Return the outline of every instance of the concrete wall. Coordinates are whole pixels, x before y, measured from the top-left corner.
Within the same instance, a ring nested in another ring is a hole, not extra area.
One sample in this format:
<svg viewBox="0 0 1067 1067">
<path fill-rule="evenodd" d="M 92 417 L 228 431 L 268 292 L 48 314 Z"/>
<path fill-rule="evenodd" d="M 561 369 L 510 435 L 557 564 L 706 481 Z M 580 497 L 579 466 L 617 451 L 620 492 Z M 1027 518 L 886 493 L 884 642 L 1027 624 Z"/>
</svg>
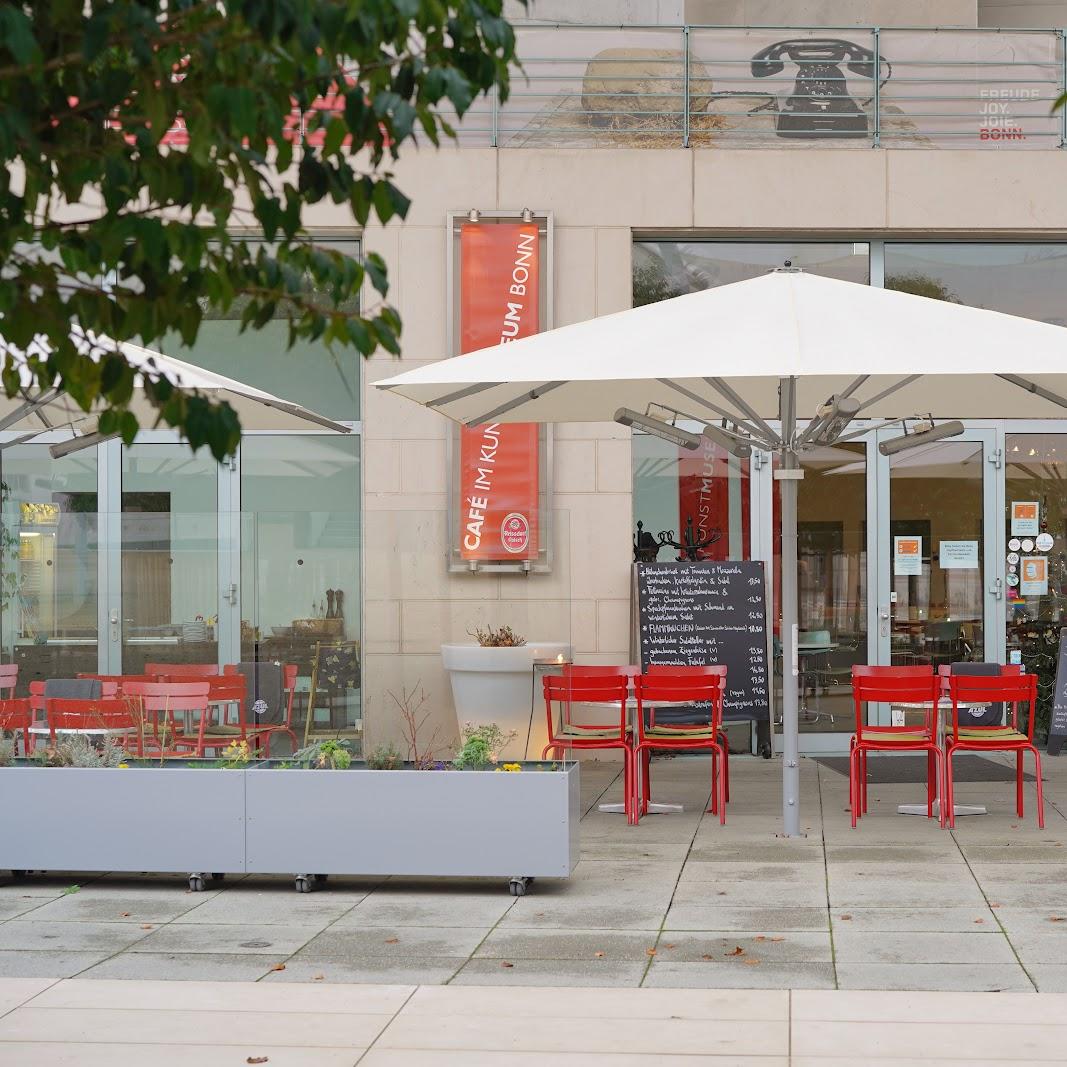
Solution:
<svg viewBox="0 0 1067 1067">
<path fill-rule="evenodd" d="M 1028 28 L 1067 27 L 1067 2 L 1042 2 L 1042 0 L 978 0 L 978 25 L 994 27 L 1015 27 Z"/>
<path fill-rule="evenodd" d="M 398 718 L 390 695 L 422 683 L 433 711 L 424 731 L 450 741 L 456 724 L 437 646 L 484 621 L 512 623 L 532 638 L 570 638 L 583 661 L 620 662 L 627 652 L 631 504 L 630 441 L 626 432 L 611 424 L 559 426 L 555 446 L 556 565 L 551 576 L 449 575 L 446 568 L 446 419 L 371 388 L 371 382 L 446 354 L 446 213 L 452 209 L 551 209 L 555 220 L 555 321 L 558 326 L 626 308 L 631 302 L 630 262 L 633 232 L 721 235 L 843 234 L 1046 235 L 1067 235 L 1067 151 L 696 150 L 508 150 L 448 148 L 405 152 L 396 169 L 396 182 L 415 201 L 405 224 L 369 228 L 365 247 L 382 253 L 390 267 L 391 298 L 405 319 L 403 361 L 379 355 L 366 365 L 364 396 L 365 721 L 370 745 L 397 734 Z M 342 210 L 323 204 L 307 215 L 310 227 L 342 225 Z"/>
</svg>

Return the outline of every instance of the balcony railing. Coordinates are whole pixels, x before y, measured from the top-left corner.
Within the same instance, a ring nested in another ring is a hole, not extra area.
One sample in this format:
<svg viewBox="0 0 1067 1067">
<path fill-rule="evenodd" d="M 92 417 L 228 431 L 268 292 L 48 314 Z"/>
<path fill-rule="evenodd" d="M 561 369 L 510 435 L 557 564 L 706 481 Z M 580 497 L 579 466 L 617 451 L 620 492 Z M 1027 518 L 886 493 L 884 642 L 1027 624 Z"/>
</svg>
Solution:
<svg viewBox="0 0 1067 1067">
<path fill-rule="evenodd" d="M 1052 107 L 1067 85 L 1067 53 L 1064 30 L 932 29 L 928 28 L 604 27 L 525 25 L 516 29 L 522 70 L 513 74 L 511 95 L 504 105 L 493 99 L 479 101 L 459 126 L 460 143 L 471 146 L 519 147 L 884 148 L 1058 149 L 1067 145 L 1067 114 Z"/>
</svg>

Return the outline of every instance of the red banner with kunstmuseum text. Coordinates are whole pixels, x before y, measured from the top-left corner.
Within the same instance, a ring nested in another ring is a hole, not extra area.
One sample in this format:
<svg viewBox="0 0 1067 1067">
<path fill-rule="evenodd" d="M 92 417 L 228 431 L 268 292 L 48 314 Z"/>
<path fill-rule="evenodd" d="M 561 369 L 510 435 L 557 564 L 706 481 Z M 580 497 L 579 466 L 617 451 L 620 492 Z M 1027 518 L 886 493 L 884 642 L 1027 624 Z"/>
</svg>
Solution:
<svg viewBox="0 0 1067 1067">
<path fill-rule="evenodd" d="M 460 430 L 460 556 L 467 561 L 536 560 L 539 550 L 539 425 L 489 423 Z M 536 223 L 464 223 L 460 233 L 460 352 L 465 353 L 512 341 L 539 332 L 539 235 Z"/>
</svg>

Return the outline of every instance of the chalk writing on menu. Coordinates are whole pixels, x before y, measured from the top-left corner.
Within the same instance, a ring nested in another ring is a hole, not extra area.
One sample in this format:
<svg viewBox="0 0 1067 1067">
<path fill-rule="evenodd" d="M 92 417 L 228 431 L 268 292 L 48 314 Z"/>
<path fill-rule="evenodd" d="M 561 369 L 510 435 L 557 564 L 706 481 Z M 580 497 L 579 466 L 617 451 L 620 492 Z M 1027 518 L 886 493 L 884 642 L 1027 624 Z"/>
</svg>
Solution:
<svg viewBox="0 0 1067 1067">
<path fill-rule="evenodd" d="M 642 668 L 652 665 L 727 665 L 727 691 L 724 703 L 724 719 L 769 719 L 769 686 L 767 656 L 767 622 L 763 563 L 758 561 L 708 561 L 697 563 L 635 563 L 638 607 L 638 634 Z"/>
<path fill-rule="evenodd" d="M 1049 754 L 1058 755 L 1067 737 L 1067 628 L 1061 631 L 1055 686 L 1051 715 L 1047 750 Z"/>
</svg>

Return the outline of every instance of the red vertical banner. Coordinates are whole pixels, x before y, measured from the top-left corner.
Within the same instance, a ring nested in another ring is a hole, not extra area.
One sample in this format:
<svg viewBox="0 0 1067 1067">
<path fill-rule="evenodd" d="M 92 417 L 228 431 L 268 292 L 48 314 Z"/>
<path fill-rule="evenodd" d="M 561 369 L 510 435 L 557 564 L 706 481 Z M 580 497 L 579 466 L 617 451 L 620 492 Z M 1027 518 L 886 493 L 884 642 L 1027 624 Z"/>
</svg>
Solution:
<svg viewBox="0 0 1067 1067">
<path fill-rule="evenodd" d="M 697 451 L 679 448 L 678 477 L 679 507 L 679 523 L 678 540 L 684 542 L 688 519 L 692 519 L 695 543 L 711 541 L 697 553 L 700 560 L 725 560 L 730 558 L 730 522 L 738 516 L 731 516 L 730 485 L 731 477 L 740 479 L 740 519 L 743 558 L 749 558 L 750 508 L 748 460 L 740 460 L 739 469 L 731 469 L 727 451 L 704 436 Z"/>
<path fill-rule="evenodd" d="M 539 425 L 489 423 L 460 430 L 460 555 L 465 560 L 536 560 L 539 550 Z M 539 332 L 539 233 L 536 223 L 479 223 L 462 225 L 460 237 L 460 354 L 512 341 Z"/>
</svg>

